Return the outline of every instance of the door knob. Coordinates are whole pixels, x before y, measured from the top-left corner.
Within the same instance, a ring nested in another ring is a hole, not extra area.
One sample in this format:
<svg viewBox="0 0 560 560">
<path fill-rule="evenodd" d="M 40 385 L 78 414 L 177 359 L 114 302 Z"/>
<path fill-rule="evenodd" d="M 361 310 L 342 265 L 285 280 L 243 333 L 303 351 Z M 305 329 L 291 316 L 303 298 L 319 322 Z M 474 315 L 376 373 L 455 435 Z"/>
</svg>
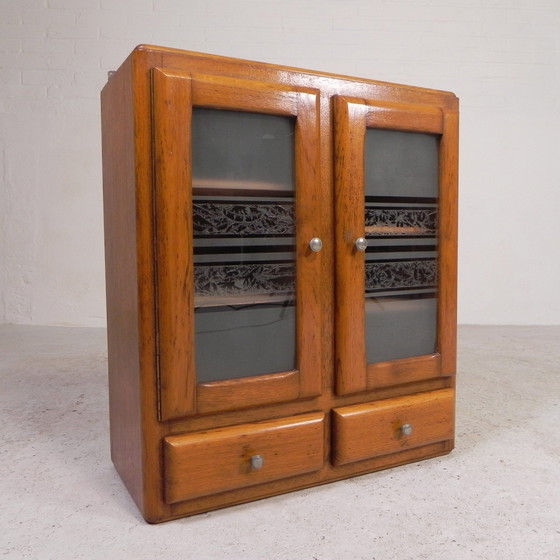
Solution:
<svg viewBox="0 0 560 560">
<path fill-rule="evenodd" d="M 412 425 L 407 423 L 407 424 L 402 425 L 401 430 L 402 435 L 406 436 L 410 436 L 411 435 L 413 431 L 413 427 Z"/>
<path fill-rule="evenodd" d="M 250 457 L 250 461 L 252 470 L 261 470 L 264 465 L 264 457 L 261 455 L 254 455 Z"/>
<path fill-rule="evenodd" d="M 363 237 L 358 237 L 355 242 L 355 246 L 357 250 L 362 252 L 365 251 L 368 245 L 368 240 Z"/>
<path fill-rule="evenodd" d="M 319 238 L 315 237 L 310 240 L 309 244 L 309 248 L 314 252 L 319 252 L 322 250 L 323 246 L 322 240 Z"/>
</svg>

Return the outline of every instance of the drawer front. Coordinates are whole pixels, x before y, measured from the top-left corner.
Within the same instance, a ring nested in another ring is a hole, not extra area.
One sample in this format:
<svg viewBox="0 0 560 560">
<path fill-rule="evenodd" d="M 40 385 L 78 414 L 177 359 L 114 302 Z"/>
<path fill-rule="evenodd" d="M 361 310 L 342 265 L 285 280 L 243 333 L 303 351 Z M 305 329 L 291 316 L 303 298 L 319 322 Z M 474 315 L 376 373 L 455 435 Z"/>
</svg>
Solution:
<svg viewBox="0 0 560 560">
<path fill-rule="evenodd" d="M 165 482 L 166 502 L 173 503 L 212 494 L 254 485 L 315 471 L 320 470 L 324 462 L 324 413 L 313 413 L 283 419 L 242 425 L 186 435 L 164 437 Z"/>
<path fill-rule="evenodd" d="M 341 465 L 451 439 L 454 437 L 454 392 L 451 388 L 411 396 L 407 396 L 333 409 L 333 461 L 335 465 Z"/>
</svg>

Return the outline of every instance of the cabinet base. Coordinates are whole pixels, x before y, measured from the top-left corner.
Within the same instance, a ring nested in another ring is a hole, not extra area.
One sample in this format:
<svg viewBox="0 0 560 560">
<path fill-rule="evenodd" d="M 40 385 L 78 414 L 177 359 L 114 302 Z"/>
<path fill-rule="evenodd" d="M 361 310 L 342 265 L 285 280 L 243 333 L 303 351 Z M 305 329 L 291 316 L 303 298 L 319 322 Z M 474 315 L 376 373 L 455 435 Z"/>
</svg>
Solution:
<svg viewBox="0 0 560 560">
<path fill-rule="evenodd" d="M 325 467 L 322 471 L 244 489 L 222 493 L 186 501 L 162 507 L 161 511 L 143 512 L 143 516 L 148 523 L 156 524 L 220 509 L 322 485 L 354 477 L 361 476 L 411 463 L 430 459 L 449 454 L 454 449 L 454 440 L 449 440 L 422 447 L 339 467 Z"/>
</svg>

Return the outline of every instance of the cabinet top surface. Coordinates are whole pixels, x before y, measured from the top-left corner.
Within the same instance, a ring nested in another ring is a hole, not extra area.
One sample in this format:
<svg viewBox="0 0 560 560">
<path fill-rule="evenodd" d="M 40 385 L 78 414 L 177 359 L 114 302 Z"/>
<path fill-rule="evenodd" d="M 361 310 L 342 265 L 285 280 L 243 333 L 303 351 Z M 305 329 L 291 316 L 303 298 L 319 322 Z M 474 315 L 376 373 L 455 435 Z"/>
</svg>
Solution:
<svg viewBox="0 0 560 560">
<path fill-rule="evenodd" d="M 296 85 L 319 88 L 329 95 L 367 96 L 372 94 L 372 90 L 381 97 L 407 96 L 424 96 L 423 102 L 445 106 L 449 110 L 456 110 L 458 106 L 458 98 L 451 92 L 355 77 L 248 60 L 171 48 L 142 44 L 136 47 L 131 54 L 133 60 L 151 67 L 155 66 L 170 67 L 198 73 L 218 73 L 257 80 L 276 81 Z"/>
</svg>

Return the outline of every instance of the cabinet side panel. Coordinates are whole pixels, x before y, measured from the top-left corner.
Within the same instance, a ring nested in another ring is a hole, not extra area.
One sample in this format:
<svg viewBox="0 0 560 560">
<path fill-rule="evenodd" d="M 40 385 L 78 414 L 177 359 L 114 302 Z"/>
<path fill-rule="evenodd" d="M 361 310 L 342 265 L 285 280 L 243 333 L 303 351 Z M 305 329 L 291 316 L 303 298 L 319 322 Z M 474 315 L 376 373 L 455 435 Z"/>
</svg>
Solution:
<svg viewBox="0 0 560 560">
<path fill-rule="evenodd" d="M 111 446 L 111 457 L 116 468 L 138 506 L 142 510 L 142 451 L 139 366 L 138 299 L 137 277 L 135 172 L 133 104 L 131 81 L 132 65 L 130 57 L 110 79 L 101 94 L 103 177 L 106 281 L 110 424 Z"/>
</svg>

